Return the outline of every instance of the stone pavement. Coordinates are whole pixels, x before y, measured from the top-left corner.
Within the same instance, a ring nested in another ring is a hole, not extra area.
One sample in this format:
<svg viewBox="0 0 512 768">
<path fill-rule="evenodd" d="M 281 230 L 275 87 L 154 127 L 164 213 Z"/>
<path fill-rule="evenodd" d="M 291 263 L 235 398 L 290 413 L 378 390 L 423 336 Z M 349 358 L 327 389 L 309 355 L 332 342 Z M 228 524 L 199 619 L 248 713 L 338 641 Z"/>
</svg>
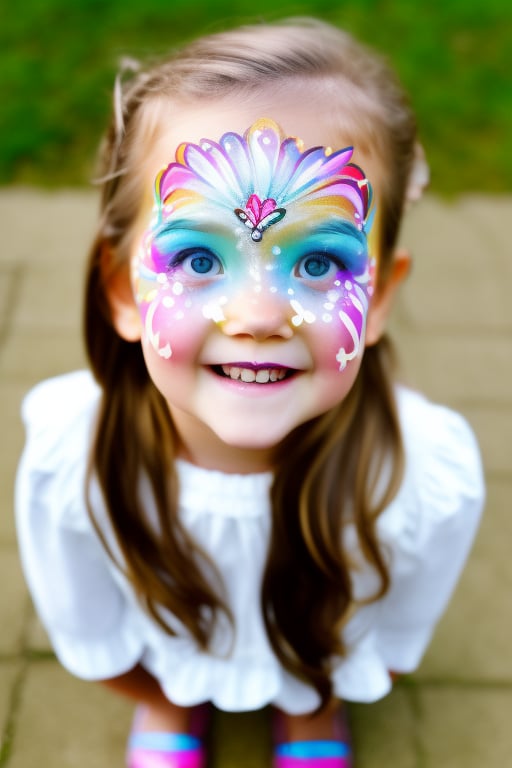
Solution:
<svg viewBox="0 0 512 768">
<path fill-rule="evenodd" d="M 418 673 L 397 683 L 392 694 L 376 704 L 350 706 L 358 768 L 505 768 L 512 765 L 512 618 L 511 614 L 512 570 L 509 546 L 512 541 L 512 344 L 512 264 L 507 223 L 512 217 L 512 199 L 468 196 L 450 204 L 429 195 L 410 215 L 402 239 L 412 251 L 416 264 L 391 322 L 401 353 L 406 379 L 432 397 L 462 410 L 476 430 L 482 449 L 488 481 L 488 508 L 467 569 Z M 1 737 L 0 768 L 122 768 L 124 745 L 131 715 L 130 706 L 95 685 L 73 679 L 57 665 L 30 605 L 18 563 L 12 511 L 13 478 L 23 439 L 18 413 L 21 396 L 36 380 L 81 366 L 84 360 L 80 340 L 80 288 L 83 257 L 92 232 L 96 205 L 95 197 L 85 192 L 42 193 L 31 189 L 0 189 L 0 394 L 2 428 L 0 478 L 0 729 Z M 269 764 L 268 711 L 253 714 L 216 716 L 214 735 L 216 749 L 215 768 L 263 768 Z"/>
</svg>

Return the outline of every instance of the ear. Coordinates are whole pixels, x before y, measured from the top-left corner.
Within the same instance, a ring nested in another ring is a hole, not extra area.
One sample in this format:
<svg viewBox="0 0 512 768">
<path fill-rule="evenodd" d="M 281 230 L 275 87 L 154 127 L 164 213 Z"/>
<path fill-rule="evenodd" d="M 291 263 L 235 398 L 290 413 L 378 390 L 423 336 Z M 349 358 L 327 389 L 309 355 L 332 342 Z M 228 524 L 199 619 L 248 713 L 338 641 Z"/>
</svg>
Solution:
<svg viewBox="0 0 512 768">
<path fill-rule="evenodd" d="M 394 255 L 388 276 L 372 297 L 367 317 L 365 346 L 371 346 L 377 343 L 385 331 L 387 320 L 393 305 L 399 287 L 410 271 L 411 259 L 409 251 L 405 249 L 398 249 Z"/>
<path fill-rule="evenodd" d="M 115 253 L 110 245 L 104 244 L 101 253 L 101 273 L 113 325 L 120 337 L 129 342 L 140 341 L 142 332 L 142 324 L 139 312 L 133 293 L 131 282 L 129 264 L 116 264 Z"/>
</svg>

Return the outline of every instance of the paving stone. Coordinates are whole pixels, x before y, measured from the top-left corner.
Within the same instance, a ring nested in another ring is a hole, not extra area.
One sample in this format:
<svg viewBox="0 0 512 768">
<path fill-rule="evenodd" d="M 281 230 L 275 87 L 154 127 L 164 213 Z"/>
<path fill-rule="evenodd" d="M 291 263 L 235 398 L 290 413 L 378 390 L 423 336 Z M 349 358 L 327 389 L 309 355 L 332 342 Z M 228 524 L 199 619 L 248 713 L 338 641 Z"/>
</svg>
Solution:
<svg viewBox="0 0 512 768">
<path fill-rule="evenodd" d="M 511 455 L 512 437 L 512 408 L 488 405 L 482 405 L 474 404 L 462 409 L 469 420 L 478 438 L 485 468 L 488 473 L 498 473 L 510 476 L 512 469 Z"/>
<path fill-rule="evenodd" d="M 39 619 L 33 609 L 29 614 L 26 630 L 25 640 L 26 646 L 28 650 L 39 655 L 53 655 L 54 652 L 47 634 Z"/>
<path fill-rule="evenodd" d="M 18 714 L 13 757 L 8 768 L 27 768 L 34 765 L 47 765 L 53 768 L 89 768 L 93 766 L 122 766 L 125 747 L 129 731 L 133 708 L 129 702 L 110 693 L 97 684 L 77 680 L 69 675 L 55 662 L 40 662 L 31 664 L 23 689 L 20 710 Z M 212 737 L 215 755 L 211 768 L 267 768 L 270 754 L 270 729 L 268 712 L 237 714 L 215 712 Z"/>
<path fill-rule="evenodd" d="M 53 192 L 21 187 L 0 189 L 0 218 L 2 222 L 2 247 L 0 255 L 0 262 L 13 265 L 26 264 L 32 266 L 39 264 L 46 265 L 52 262 L 58 262 L 69 265 L 71 256 L 74 264 L 83 262 L 94 232 L 98 198 L 96 192 L 80 190 L 61 190 Z M 30 226 L 27 226 L 28 213 L 30 213 Z"/>
<path fill-rule="evenodd" d="M 448 278 L 439 270 L 437 274 L 426 275 L 424 269 L 417 266 L 409 281 L 403 285 L 400 299 L 403 305 L 407 327 L 412 330 L 474 333 L 510 330 L 512 326 L 512 320 L 507 286 L 503 279 L 496 280 L 495 269 L 481 269 L 479 273 L 469 272 Z M 440 259 L 436 259 L 436 267 Z"/>
<path fill-rule="evenodd" d="M 63 265 L 50 262 L 48 265 L 36 265 L 24 271 L 19 288 L 17 301 L 12 320 L 17 329 L 39 332 L 42 331 L 65 329 L 79 332 L 81 325 L 83 281 L 83 268 L 81 263 L 69 265 L 66 269 Z"/>
<path fill-rule="evenodd" d="M 212 727 L 212 768 L 268 768 L 271 760 L 271 714 L 267 708 L 256 712 L 244 713 L 231 713 L 215 712 Z"/>
<path fill-rule="evenodd" d="M 22 691 L 21 703 L 17 718 L 13 754 L 8 768 L 30 768 L 34 766 L 47 766 L 53 768 L 90 768 L 94 766 L 123 766 L 126 740 L 129 732 L 132 710 L 130 703 L 104 689 L 99 684 L 80 681 L 70 676 L 55 662 L 38 662 L 30 665 Z"/>
<path fill-rule="evenodd" d="M 397 685 L 389 695 L 380 701 L 369 704 L 349 704 L 349 715 L 354 745 L 355 762 L 358 768 L 417 768 L 415 721 L 409 701 L 408 694 L 404 687 Z"/>
<path fill-rule="evenodd" d="M 4 661 L 0 663 L 0 755 L 5 739 L 5 731 L 11 711 L 11 706 L 14 686 L 18 677 L 20 670 L 20 663 L 17 661 Z"/>
<path fill-rule="evenodd" d="M 4 339 L 8 329 L 8 325 L 11 319 L 9 313 L 9 309 L 13 301 L 15 294 L 17 278 L 17 269 L 13 266 L 5 266 L 0 263 L 0 339 Z"/>
<path fill-rule="evenodd" d="M 401 366 L 405 378 L 411 385 L 423 390 L 432 399 L 448 402 L 465 401 L 512 405 L 512 390 L 510 386 L 510 372 L 512 357 L 512 335 L 483 335 L 475 336 L 442 332 L 416 333 L 401 329 L 394 323 L 392 327 L 392 335 L 395 340 Z"/>
<path fill-rule="evenodd" d="M 20 403 L 26 388 L 19 384 L 2 381 L 0 385 L 1 418 L 2 428 L 2 438 L 0 442 L 0 544 L 14 544 L 16 540 L 15 531 L 13 501 L 15 475 L 24 440 L 23 431 L 20 416 Z"/>
<path fill-rule="evenodd" d="M 2 546 L 0 550 L 0 583 L 2 587 L 0 603 L 0 655 L 19 653 L 22 649 L 22 638 L 25 619 L 27 615 L 28 601 L 28 596 L 19 561 L 17 550 L 13 547 Z"/>
<path fill-rule="evenodd" d="M 512 327 L 512 316 L 508 292 L 512 271 L 510 261 L 504 258 L 503 238 L 496 239 L 495 243 L 489 243 L 488 230 L 479 218 L 470 217 L 461 203 L 448 203 L 428 196 L 406 218 L 401 241 L 412 250 L 413 266 L 410 277 L 401 294 L 409 325 L 418 329 L 441 330 L 473 330 Z M 482 202 L 485 213 L 493 207 Z"/>
<path fill-rule="evenodd" d="M 504 270 L 503 275 L 508 279 L 512 278 L 512 265 L 507 249 L 503 247 L 503 232 L 512 217 L 512 199 L 508 196 L 471 194 L 462 196 L 458 201 L 458 209 L 461 215 L 471 220 L 473 226 L 477 226 L 482 233 L 487 244 L 487 253 L 492 253 L 493 259 L 498 259 L 499 268 Z"/>
<path fill-rule="evenodd" d="M 510 513 L 510 501 L 512 497 L 512 478 L 508 480 L 493 479 L 489 482 L 486 508 L 471 556 L 452 601 L 438 628 L 424 661 L 416 677 L 420 679 L 453 679 L 484 682 L 489 681 L 499 682 L 508 681 L 512 686 L 512 655 L 510 651 L 510 640 L 512 636 L 512 614 L 510 610 L 510 596 L 512 592 L 512 569 L 510 565 L 509 549 L 512 538 L 512 517 Z"/>
<path fill-rule="evenodd" d="M 27 389 L 42 379 L 68 372 L 85 366 L 85 356 L 80 335 L 77 331 L 63 329 L 55 330 L 26 331 L 16 330 L 11 333 L 0 356 L 0 374 L 4 380 L 26 384 Z"/>
<path fill-rule="evenodd" d="M 481 687 L 471 688 L 462 686 L 437 689 L 422 689 L 418 694 L 420 709 L 420 738 L 424 768 L 504 768 L 509 765 L 512 752 L 512 731 L 510 727 L 510 713 L 512 709 L 512 689 L 486 689 Z"/>
</svg>

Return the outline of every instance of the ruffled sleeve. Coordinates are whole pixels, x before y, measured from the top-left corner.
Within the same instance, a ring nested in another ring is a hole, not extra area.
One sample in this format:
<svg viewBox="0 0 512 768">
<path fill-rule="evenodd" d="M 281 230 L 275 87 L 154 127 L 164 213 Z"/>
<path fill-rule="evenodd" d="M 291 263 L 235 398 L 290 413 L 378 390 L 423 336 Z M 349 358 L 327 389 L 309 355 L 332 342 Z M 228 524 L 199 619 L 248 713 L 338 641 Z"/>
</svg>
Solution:
<svg viewBox="0 0 512 768">
<path fill-rule="evenodd" d="M 141 643 L 125 596 L 117 583 L 107 556 L 89 521 L 84 498 L 85 474 L 92 427 L 98 399 L 98 390 L 88 372 L 78 372 L 41 383 L 23 400 L 22 415 L 26 430 L 26 443 L 19 467 L 16 482 L 16 517 L 20 554 L 25 577 L 37 611 L 61 663 L 74 674 L 85 679 L 100 679 L 122 673 L 134 665 L 142 653 Z"/>
<path fill-rule="evenodd" d="M 379 626 L 380 642 L 388 669 L 408 673 L 417 667 L 439 619 L 447 607 L 466 561 L 479 524 L 485 497 L 483 473 L 479 451 L 474 435 L 463 417 L 447 408 L 431 404 L 420 395 L 403 389 L 398 398 L 407 459 L 406 472 L 402 489 L 394 503 L 382 517 L 380 532 L 382 541 L 388 544 L 391 555 L 391 589 L 383 600 Z"/>
</svg>

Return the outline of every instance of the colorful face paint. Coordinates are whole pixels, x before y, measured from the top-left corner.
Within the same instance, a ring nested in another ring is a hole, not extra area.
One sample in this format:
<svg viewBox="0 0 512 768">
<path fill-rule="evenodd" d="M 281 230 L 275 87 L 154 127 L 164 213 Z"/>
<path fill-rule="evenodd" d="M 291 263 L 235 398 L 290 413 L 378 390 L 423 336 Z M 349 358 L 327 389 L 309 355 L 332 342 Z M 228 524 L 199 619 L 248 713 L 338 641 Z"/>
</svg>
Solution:
<svg viewBox="0 0 512 768">
<path fill-rule="evenodd" d="M 181 143 L 176 152 L 176 159 L 156 177 L 154 215 L 133 269 L 136 293 L 148 340 L 161 358 L 178 357 L 186 347 L 191 324 L 215 322 L 221 329 L 228 320 L 230 305 L 245 292 L 250 302 L 259 304 L 262 312 L 267 312 L 265 301 L 279 299 L 285 322 L 292 330 L 310 326 L 316 328 L 326 364 L 342 372 L 350 361 L 360 358 L 374 262 L 368 251 L 367 235 L 370 225 L 371 187 L 362 170 L 351 162 L 352 147 L 333 152 L 320 146 L 305 150 L 296 138 L 285 138 L 276 123 L 265 119 L 253 123 L 244 136 L 226 132 L 218 142 L 203 139 L 199 144 Z"/>
<path fill-rule="evenodd" d="M 208 199 L 227 212 L 232 210 L 235 215 L 254 229 L 262 230 L 283 218 L 289 205 L 336 197 L 338 206 L 360 231 L 364 227 L 371 201 L 371 188 L 362 170 L 349 162 L 354 151 L 350 147 L 333 153 L 330 148 L 317 147 L 304 151 L 301 140 L 283 137 L 281 131 L 273 121 L 262 119 L 253 124 L 243 137 L 235 133 L 226 133 L 218 143 L 203 139 L 199 145 L 183 143 L 176 151 L 176 161 L 160 173 L 156 182 L 157 205 L 161 208 L 162 215 L 179 212 L 180 208 Z"/>
</svg>

